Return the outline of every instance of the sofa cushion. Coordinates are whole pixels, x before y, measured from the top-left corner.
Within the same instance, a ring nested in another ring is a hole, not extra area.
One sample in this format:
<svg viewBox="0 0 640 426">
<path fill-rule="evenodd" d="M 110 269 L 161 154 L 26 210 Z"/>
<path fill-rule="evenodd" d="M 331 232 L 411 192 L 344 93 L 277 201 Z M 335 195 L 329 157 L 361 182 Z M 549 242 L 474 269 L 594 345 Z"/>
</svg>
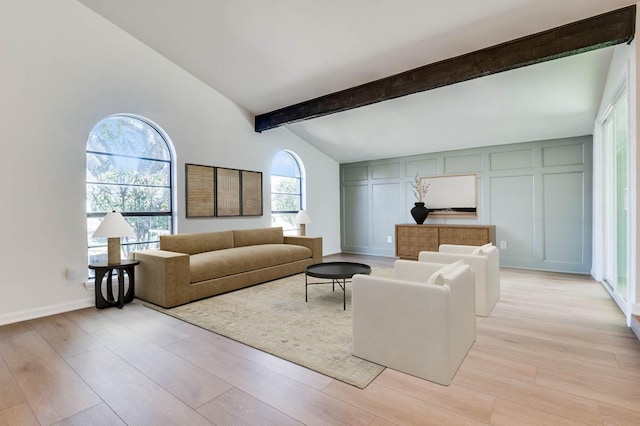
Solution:
<svg viewBox="0 0 640 426">
<path fill-rule="evenodd" d="M 160 236 L 160 246 L 161 250 L 190 254 L 190 255 L 218 250 L 225 249 L 233 247 L 233 231 L 223 231 L 219 232 L 190 234 L 183 234 Z"/>
<path fill-rule="evenodd" d="M 259 245 L 240 247 L 190 255 L 190 270 L 191 284 L 203 281 L 241 273 L 311 258 L 313 253 L 309 248 L 290 244 L 265 244 Z"/>
<path fill-rule="evenodd" d="M 233 230 L 233 247 L 240 247 L 264 244 L 283 244 L 284 240 L 283 229 L 280 227 L 275 227 L 271 228 L 265 228 L 242 230 Z"/>
</svg>

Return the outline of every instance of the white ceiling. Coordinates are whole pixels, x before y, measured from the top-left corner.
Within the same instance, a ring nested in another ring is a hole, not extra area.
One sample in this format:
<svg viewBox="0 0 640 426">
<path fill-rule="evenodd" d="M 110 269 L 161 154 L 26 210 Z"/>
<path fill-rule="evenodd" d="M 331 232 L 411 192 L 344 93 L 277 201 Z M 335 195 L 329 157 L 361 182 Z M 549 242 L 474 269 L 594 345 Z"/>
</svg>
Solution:
<svg viewBox="0 0 640 426">
<path fill-rule="evenodd" d="M 260 114 L 397 73 L 633 4 L 633 0 L 436 0 L 83 0 L 78 0 L 160 53 L 253 114 Z M 612 52 L 610 48 L 490 76 L 357 109 L 289 125 L 289 129 L 340 163 L 491 145 L 591 134 Z"/>
</svg>

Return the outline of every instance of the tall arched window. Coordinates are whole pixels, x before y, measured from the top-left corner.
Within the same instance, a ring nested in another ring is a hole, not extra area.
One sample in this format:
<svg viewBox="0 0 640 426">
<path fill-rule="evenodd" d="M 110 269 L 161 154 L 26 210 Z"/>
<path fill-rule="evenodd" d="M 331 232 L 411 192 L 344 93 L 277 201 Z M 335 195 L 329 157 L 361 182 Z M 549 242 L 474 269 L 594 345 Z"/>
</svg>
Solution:
<svg viewBox="0 0 640 426">
<path fill-rule="evenodd" d="M 123 238 L 122 243 L 123 257 L 127 257 L 132 251 L 159 247 L 159 235 L 169 234 L 173 232 L 172 189 L 172 157 L 169 143 L 160 130 L 146 120 L 127 115 L 115 115 L 102 120 L 95 125 L 88 138 L 86 150 L 86 194 L 88 250 L 89 264 L 107 260 L 107 240 L 90 238 L 107 212 L 114 210 L 120 212 L 134 229 L 135 236 Z"/>
<path fill-rule="evenodd" d="M 299 210 L 303 208 L 303 170 L 300 162 L 295 154 L 288 151 L 282 151 L 277 154 L 273 160 L 271 170 L 271 214 L 272 226 L 277 227 L 282 226 L 285 234 L 295 234 L 298 230 L 298 226 L 294 222 L 295 217 Z"/>
</svg>

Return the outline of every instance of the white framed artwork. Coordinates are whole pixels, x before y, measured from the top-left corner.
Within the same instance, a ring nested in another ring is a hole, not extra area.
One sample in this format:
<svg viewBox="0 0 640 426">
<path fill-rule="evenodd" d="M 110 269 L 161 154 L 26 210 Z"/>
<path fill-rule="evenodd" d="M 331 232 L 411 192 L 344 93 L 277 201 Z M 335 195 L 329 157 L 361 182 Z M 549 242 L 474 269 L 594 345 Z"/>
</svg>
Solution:
<svg viewBox="0 0 640 426">
<path fill-rule="evenodd" d="M 429 185 L 428 191 L 424 198 L 425 206 L 429 209 L 429 218 L 477 218 L 477 174 L 461 174 L 459 175 L 447 175 L 419 177 L 420 181 Z"/>
</svg>

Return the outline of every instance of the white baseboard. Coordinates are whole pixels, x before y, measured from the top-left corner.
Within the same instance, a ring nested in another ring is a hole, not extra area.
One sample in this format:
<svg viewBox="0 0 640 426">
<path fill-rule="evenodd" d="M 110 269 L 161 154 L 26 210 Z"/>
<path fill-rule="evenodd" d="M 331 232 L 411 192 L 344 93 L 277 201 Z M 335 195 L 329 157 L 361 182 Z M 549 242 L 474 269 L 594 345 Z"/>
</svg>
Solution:
<svg viewBox="0 0 640 426">
<path fill-rule="evenodd" d="M 0 326 L 28 320 L 62 313 L 89 307 L 95 307 L 95 279 L 89 279 L 83 284 L 87 292 L 87 298 L 70 302 L 33 309 L 10 313 L 4 315 L 0 315 Z M 113 283 L 113 291 L 116 296 L 118 293 L 118 281 L 114 276 Z M 129 281 L 127 275 L 125 275 L 125 291 L 127 290 Z M 103 294 L 106 294 L 106 283 L 104 280 L 102 284 Z"/>
<path fill-rule="evenodd" d="M 95 290 L 95 279 L 90 279 L 84 283 L 84 286 L 87 291 L 93 293 Z"/>
<path fill-rule="evenodd" d="M 640 320 L 638 316 L 632 316 L 631 318 L 631 322 L 630 326 L 633 332 L 634 332 L 638 339 L 640 339 Z"/>
<path fill-rule="evenodd" d="M 0 326 L 28 320 L 62 313 L 84 308 L 95 306 L 95 299 L 93 295 L 87 297 L 87 298 L 55 305 L 51 305 L 39 308 L 9 313 L 10 314 L 0 315 Z"/>
</svg>

